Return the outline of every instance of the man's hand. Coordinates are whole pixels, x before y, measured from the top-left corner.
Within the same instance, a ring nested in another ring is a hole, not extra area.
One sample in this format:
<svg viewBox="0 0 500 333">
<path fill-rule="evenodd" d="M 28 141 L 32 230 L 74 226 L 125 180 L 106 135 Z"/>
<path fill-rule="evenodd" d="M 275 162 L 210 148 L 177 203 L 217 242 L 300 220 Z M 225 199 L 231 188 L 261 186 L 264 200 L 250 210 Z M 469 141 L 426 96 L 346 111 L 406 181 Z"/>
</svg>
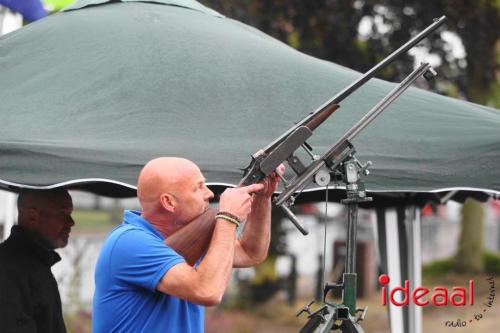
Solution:
<svg viewBox="0 0 500 333">
<path fill-rule="evenodd" d="M 264 261 L 267 256 L 270 242 L 271 230 L 271 197 L 276 189 L 280 180 L 279 175 L 284 173 L 285 167 L 281 164 L 274 172 L 257 185 L 262 186 L 260 191 L 253 196 L 253 200 L 250 207 L 251 211 L 249 215 L 243 232 L 241 236 L 236 242 L 233 267 L 249 267 L 254 266 Z"/>
<path fill-rule="evenodd" d="M 279 184 L 280 180 L 280 179 L 279 175 L 283 175 L 285 171 L 285 166 L 281 163 L 276 170 L 276 171 L 267 177 L 262 181 L 259 183 L 264 185 L 264 189 L 256 194 L 257 195 L 266 198 L 266 199 L 271 197 L 276 190 Z"/>
<path fill-rule="evenodd" d="M 247 216 L 251 211 L 251 209 L 253 198 L 251 194 L 261 191 L 265 188 L 265 184 L 259 183 L 243 187 L 231 188 L 226 189 L 222 194 L 220 198 L 219 206 L 219 210 L 227 212 L 237 216 L 241 221 L 246 220 Z"/>
</svg>

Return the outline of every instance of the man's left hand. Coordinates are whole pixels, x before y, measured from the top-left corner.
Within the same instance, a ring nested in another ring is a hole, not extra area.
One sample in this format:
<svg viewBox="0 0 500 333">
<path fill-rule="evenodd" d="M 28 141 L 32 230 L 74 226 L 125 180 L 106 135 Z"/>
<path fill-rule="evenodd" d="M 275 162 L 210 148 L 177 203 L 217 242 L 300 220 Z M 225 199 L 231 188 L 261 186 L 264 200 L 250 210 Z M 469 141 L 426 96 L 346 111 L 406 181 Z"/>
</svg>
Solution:
<svg viewBox="0 0 500 333">
<path fill-rule="evenodd" d="M 268 199 L 271 197 L 276 190 L 279 184 L 280 180 L 280 178 L 278 174 L 283 175 L 285 171 L 285 166 L 281 163 L 276 170 L 262 181 L 261 183 L 264 184 L 264 189 L 255 194 L 258 197 L 262 197 Z"/>
</svg>

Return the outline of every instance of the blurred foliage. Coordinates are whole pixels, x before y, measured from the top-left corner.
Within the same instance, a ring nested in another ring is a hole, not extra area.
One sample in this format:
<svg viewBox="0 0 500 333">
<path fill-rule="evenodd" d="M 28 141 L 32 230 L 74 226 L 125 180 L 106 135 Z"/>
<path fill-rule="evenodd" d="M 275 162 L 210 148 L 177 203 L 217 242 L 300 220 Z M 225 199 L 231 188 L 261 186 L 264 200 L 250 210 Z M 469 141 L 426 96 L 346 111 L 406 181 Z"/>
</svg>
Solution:
<svg viewBox="0 0 500 333">
<path fill-rule="evenodd" d="M 500 254 L 491 252 L 485 252 L 483 256 L 484 266 L 484 272 L 487 273 L 491 274 L 500 275 Z"/>
<path fill-rule="evenodd" d="M 287 253 L 286 234 L 283 229 L 282 222 L 285 216 L 282 210 L 273 206 L 271 218 L 272 222 L 271 227 L 271 239 L 269 251 L 269 255 L 264 262 L 254 268 L 255 275 L 248 283 L 241 281 L 240 286 L 240 298 L 239 307 L 247 307 L 254 303 L 259 303 L 264 302 L 271 298 L 276 292 L 284 287 L 283 282 L 280 280 L 276 270 L 276 261 L 278 255 L 283 255 Z"/>
<path fill-rule="evenodd" d="M 448 257 L 448 258 L 437 260 L 423 266 L 423 275 L 428 277 L 430 276 L 434 277 L 438 277 L 446 275 L 452 273 L 459 273 L 456 268 L 455 261 L 455 257 Z M 484 251 L 480 258 L 484 266 L 484 273 L 498 275 L 500 275 L 500 254 L 492 252 Z"/>
<path fill-rule="evenodd" d="M 423 275 L 436 276 L 444 275 L 450 272 L 454 272 L 454 259 L 453 257 L 449 257 L 441 260 L 437 260 L 423 266 Z"/>
<path fill-rule="evenodd" d="M 448 17 L 447 29 L 459 36 L 466 53 L 463 59 L 454 56 L 454 45 L 446 43 L 439 34 L 432 34 L 424 43 L 430 53 L 438 55 L 442 62 L 438 69 L 439 75 L 432 87 L 441 93 L 464 98 L 479 103 L 500 107 L 500 86 L 498 77 L 500 58 L 499 24 L 500 20 L 500 0 L 482 0 L 478 1 L 456 0 L 436 0 L 432 1 L 410 0 L 403 1 L 399 0 L 311 0 L 307 1 L 293 0 L 202 0 L 201 2 L 229 17 L 242 21 L 263 31 L 305 53 L 346 66 L 364 73 L 395 49 L 431 23 L 434 18 L 444 15 Z M 412 69 L 414 61 L 412 56 L 406 55 L 379 76 L 387 80 L 399 81 Z M 370 32 L 365 35 L 359 33 L 360 22 Z"/>
<path fill-rule="evenodd" d="M 270 254 L 263 263 L 255 267 L 255 273 L 254 277 L 250 281 L 250 299 L 255 303 L 265 302 L 271 298 L 280 288 L 280 283 L 278 275 L 276 269 L 276 255 Z"/>
<path fill-rule="evenodd" d="M 83 310 L 79 310 L 71 314 L 65 313 L 64 317 L 64 321 L 66 325 L 67 333 L 92 333 L 92 327 L 91 314 Z"/>
<path fill-rule="evenodd" d="M 255 267 L 255 275 L 250 281 L 251 284 L 256 285 L 268 282 L 276 281 L 279 278 L 275 269 L 276 259 L 277 259 L 275 255 L 269 255 L 265 262 Z"/>
<path fill-rule="evenodd" d="M 73 232 L 79 233 L 80 232 L 90 233 L 107 232 L 111 230 L 117 223 L 113 221 L 113 211 L 95 210 L 75 209 L 72 214 L 73 220 L 75 221 L 75 225 L 73 228 Z"/>
<path fill-rule="evenodd" d="M 47 9 L 47 10 L 52 11 L 58 11 L 62 9 L 72 3 L 76 1 L 77 0 L 42 0 L 42 1 Z"/>
</svg>

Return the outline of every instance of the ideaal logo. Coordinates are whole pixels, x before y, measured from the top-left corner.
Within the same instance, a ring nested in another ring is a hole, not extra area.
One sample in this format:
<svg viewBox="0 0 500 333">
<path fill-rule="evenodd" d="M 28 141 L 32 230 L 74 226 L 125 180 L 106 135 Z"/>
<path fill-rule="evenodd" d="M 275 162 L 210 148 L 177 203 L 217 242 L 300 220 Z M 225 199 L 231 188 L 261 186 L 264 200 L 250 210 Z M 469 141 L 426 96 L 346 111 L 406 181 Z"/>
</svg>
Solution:
<svg viewBox="0 0 500 333">
<path fill-rule="evenodd" d="M 435 306 L 446 306 L 450 303 L 454 306 L 474 305 L 474 280 L 469 280 L 468 287 L 453 287 L 451 292 L 449 293 L 445 287 L 439 286 L 434 287 L 432 293 L 430 289 L 420 286 L 414 289 L 410 294 L 409 281 L 405 279 L 404 287 L 399 286 L 394 288 L 388 292 L 386 285 L 390 282 L 389 275 L 384 274 L 379 277 L 379 282 L 382 286 L 382 305 L 387 305 L 387 295 L 392 304 L 396 306 L 402 306 L 409 305 L 410 299 L 416 306 L 425 306 L 431 303 Z M 401 292 L 403 296 L 402 301 L 397 300 L 395 296 L 396 292 Z M 430 300 L 425 297 L 430 293 Z"/>
<path fill-rule="evenodd" d="M 410 302 L 418 306 L 426 306 L 430 304 L 437 306 L 473 306 L 475 297 L 474 280 L 469 280 L 467 286 L 454 286 L 449 292 L 447 288 L 441 286 L 437 286 L 431 289 L 421 286 L 415 288 L 414 290 L 410 291 L 408 279 L 404 281 L 404 286 L 397 286 L 390 290 L 387 286 L 390 281 L 390 277 L 385 274 L 379 275 L 379 282 L 382 286 L 382 305 L 386 306 L 388 302 L 396 306 L 408 306 Z M 482 319 L 485 312 L 493 306 L 495 295 L 495 282 L 493 277 L 490 277 L 486 279 L 489 287 L 487 296 L 482 308 L 482 312 L 475 313 L 472 319 L 469 319 L 469 324 L 475 320 L 477 321 Z M 467 326 L 467 321 L 459 319 L 455 321 L 446 321 L 444 326 L 451 327 L 463 327 Z M 398 291 L 400 295 L 396 298 Z"/>
</svg>

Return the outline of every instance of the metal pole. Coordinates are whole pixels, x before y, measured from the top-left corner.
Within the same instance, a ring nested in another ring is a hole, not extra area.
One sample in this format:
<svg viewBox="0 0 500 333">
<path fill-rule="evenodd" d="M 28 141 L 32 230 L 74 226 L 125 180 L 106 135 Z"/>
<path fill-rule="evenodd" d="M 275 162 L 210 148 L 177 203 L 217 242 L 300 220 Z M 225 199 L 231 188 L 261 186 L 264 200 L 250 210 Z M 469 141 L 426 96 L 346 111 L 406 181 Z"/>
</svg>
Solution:
<svg viewBox="0 0 500 333">
<path fill-rule="evenodd" d="M 22 20 L 23 18 L 21 14 L 11 11 L 7 8 L 1 5 L 0 6 L 0 36 L 4 35 L 21 27 L 22 27 Z"/>
<path fill-rule="evenodd" d="M 407 217 L 406 221 L 408 224 L 408 233 L 407 237 L 409 245 L 408 258 L 409 264 L 408 266 L 409 270 L 408 274 L 411 291 L 422 284 L 421 267 L 421 240 L 420 209 L 414 206 L 407 207 Z M 409 333 L 422 333 L 422 308 L 416 305 L 412 302 L 410 302 L 408 314 L 409 329 Z"/>
<path fill-rule="evenodd" d="M 15 223 L 17 210 L 16 205 L 16 195 L 12 193 L 4 191 L 0 197 L 3 197 L 4 203 L 4 212 L 5 212 L 4 216 L 3 235 L 3 240 L 7 239 L 10 235 L 11 229 Z"/>
<path fill-rule="evenodd" d="M 380 101 L 362 118 L 338 141 L 351 140 L 369 124 L 395 100 L 405 91 L 421 76 L 428 71 L 432 66 L 428 63 L 423 63 L 413 71 L 397 86 L 387 95 Z"/>
<path fill-rule="evenodd" d="M 4 20 L 6 13 L 6 9 L 2 6 L 0 4 L 0 36 L 4 35 L 3 34 L 3 28 Z"/>
<path fill-rule="evenodd" d="M 356 273 L 356 253 L 357 231 L 357 223 L 358 203 L 348 203 L 348 224 L 346 250 L 347 248 L 346 257 L 346 266 L 345 273 Z"/>
</svg>

